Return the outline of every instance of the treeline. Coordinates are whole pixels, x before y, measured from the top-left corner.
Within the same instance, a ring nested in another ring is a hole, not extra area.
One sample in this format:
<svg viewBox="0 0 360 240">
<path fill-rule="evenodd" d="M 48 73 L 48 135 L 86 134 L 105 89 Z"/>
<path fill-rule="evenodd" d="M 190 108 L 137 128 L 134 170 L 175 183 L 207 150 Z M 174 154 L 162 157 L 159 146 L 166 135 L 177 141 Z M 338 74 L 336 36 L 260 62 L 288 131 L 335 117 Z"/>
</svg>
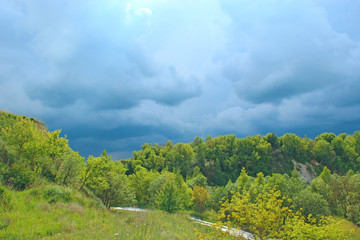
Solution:
<svg viewBox="0 0 360 240">
<path fill-rule="evenodd" d="M 344 133 L 337 136 L 332 133 L 324 133 L 312 140 L 312 139 L 299 137 L 294 134 L 288 133 L 280 137 L 276 136 L 274 133 L 270 133 L 265 136 L 256 135 L 256 136 L 237 139 L 235 135 L 230 135 L 215 137 L 207 137 L 205 142 L 203 138 L 197 137 L 190 143 L 181 143 L 173 144 L 170 140 L 163 145 L 153 144 L 144 144 L 141 150 L 133 153 L 134 157 L 131 160 L 127 161 L 129 166 L 128 174 L 133 173 L 136 166 L 141 166 L 149 170 L 155 170 L 160 172 L 165 169 L 169 171 L 179 170 L 181 174 L 184 178 L 191 175 L 196 165 L 208 180 L 208 185 L 217 186 L 224 185 L 230 180 L 234 182 L 240 174 L 240 170 L 245 167 L 250 176 L 256 176 L 257 173 L 262 172 L 266 175 L 274 173 L 290 173 L 294 165 L 294 161 L 301 163 L 311 164 L 318 175 L 322 170 L 323 166 L 327 166 L 332 172 L 342 175 L 351 169 L 357 173 L 360 169 L 360 131 L 356 131 L 352 136 Z"/>
<path fill-rule="evenodd" d="M 60 130 L 50 132 L 37 120 L 2 112 L 0 112 L 0 179 L 1 183 L 17 190 L 22 190 L 38 184 L 54 183 L 73 188 L 99 198 L 106 207 L 135 205 L 148 208 L 156 208 L 171 212 L 182 210 L 191 210 L 201 214 L 209 210 L 218 211 L 224 208 L 220 203 L 232 199 L 238 194 L 249 194 L 252 204 L 264 189 L 274 189 L 280 192 L 281 196 L 292 200 L 291 205 L 305 216 L 311 214 L 316 217 L 334 215 L 346 218 L 356 223 L 360 223 L 360 189 L 359 154 L 360 132 L 356 132 L 352 135 L 325 133 L 313 140 L 306 138 L 300 138 L 293 134 L 286 134 L 279 138 L 274 134 L 270 134 L 239 139 L 232 135 L 204 139 L 197 137 L 193 142 L 188 144 L 167 142 L 164 146 L 144 144 L 142 150 L 134 153 L 133 159 L 126 161 L 112 161 L 110 156 L 104 151 L 100 157 L 89 156 L 86 161 L 69 147 L 67 137 L 60 137 Z M 303 163 L 315 161 L 327 167 L 319 167 L 319 175 L 309 186 L 297 173 L 292 160 Z"/>
</svg>

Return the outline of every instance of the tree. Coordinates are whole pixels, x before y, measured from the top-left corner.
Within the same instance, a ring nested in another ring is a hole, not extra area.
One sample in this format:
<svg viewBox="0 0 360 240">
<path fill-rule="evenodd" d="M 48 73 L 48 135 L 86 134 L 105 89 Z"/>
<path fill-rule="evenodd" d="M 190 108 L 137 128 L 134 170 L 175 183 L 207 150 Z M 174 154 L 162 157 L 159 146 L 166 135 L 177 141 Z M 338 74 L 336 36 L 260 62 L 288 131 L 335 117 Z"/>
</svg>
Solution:
<svg viewBox="0 0 360 240">
<path fill-rule="evenodd" d="M 222 186 L 219 186 L 215 187 L 207 187 L 207 189 L 210 195 L 210 198 L 208 202 L 209 207 L 216 211 L 219 211 L 221 203 L 228 195 L 228 193 L 226 189 Z"/>
<path fill-rule="evenodd" d="M 282 144 L 281 149 L 284 155 L 287 159 L 294 160 L 302 162 L 304 161 L 301 158 L 300 160 L 301 143 L 300 138 L 294 134 L 287 133 L 280 138 L 280 140 Z"/>
<path fill-rule="evenodd" d="M 237 180 L 238 181 L 236 181 L 239 187 L 239 190 L 238 190 L 241 194 L 242 190 L 247 189 L 245 190 L 249 189 L 250 185 L 250 177 L 249 177 L 247 172 L 244 166 L 241 171 L 240 175 Z"/>
<path fill-rule="evenodd" d="M 198 186 L 194 186 L 193 191 L 193 201 L 196 212 L 197 210 L 199 213 L 203 213 L 205 209 L 206 203 L 210 200 L 210 196 L 208 191 L 204 187 Z"/>
<path fill-rule="evenodd" d="M 153 204 L 155 208 L 156 207 L 169 212 L 174 212 L 181 209 L 187 209 L 191 204 L 192 194 L 192 190 L 187 186 L 179 172 L 175 174 L 175 173 L 163 171 L 159 177 L 152 181 L 149 187 L 150 196 L 150 200 Z"/>
<path fill-rule="evenodd" d="M 241 194 L 237 192 L 230 201 L 224 202 L 220 211 L 220 217 L 229 223 L 232 222 L 233 226 L 248 230 L 253 233 L 256 239 L 277 238 L 286 218 L 292 211 L 288 208 L 283 206 L 283 204 L 286 199 L 281 197 L 281 192 L 278 190 L 261 191 L 254 201 L 251 200 L 251 195 L 249 191 L 244 190 Z"/>
<path fill-rule="evenodd" d="M 303 190 L 294 198 L 294 204 L 295 210 L 299 211 L 302 210 L 302 214 L 306 217 L 310 215 L 310 214 L 319 219 L 322 216 L 328 216 L 330 213 L 328 205 L 329 205 L 327 201 L 319 193 L 313 192 L 312 192 L 310 188 L 307 188 Z"/>
<path fill-rule="evenodd" d="M 320 139 L 321 140 L 316 141 L 315 148 L 314 146 L 314 151 L 315 159 L 320 163 L 324 165 L 328 165 L 329 166 L 334 160 L 336 156 L 336 155 L 332 148 L 330 143 L 328 141 Z"/>
<path fill-rule="evenodd" d="M 60 137 L 61 130 L 57 130 L 52 132 L 48 133 L 45 141 L 45 147 L 44 145 L 46 155 L 50 158 L 46 158 L 43 160 L 42 169 L 42 175 L 49 179 L 50 180 L 55 182 L 58 176 L 57 176 L 60 168 L 63 163 L 64 157 L 65 152 L 71 150 L 69 146 L 68 145 L 68 140 L 65 138 Z"/>
<path fill-rule="evenodd" d="M 150 189 L 149 190 L 151 184 L 155 179 L 159 177 L 160 174 L 156 171 L 148 171 L 147 169 L 140 166 L 137 166 L 134 173 L 129 176 L 129 181 L 130 187 L 134 190 L 138 206 L 145 206 L 149 204 L 150 202 L 150 198 L 151 194 Z"/>
<path fill-rule="evenodd" d="M 173 166 L 177 169 L 180 169 L 181 173 L 181 174 L 184 178 L 188 175 L 191 174 L 191 165 L 193 164 L 195 159 L 195 155 L 193 150 L 190 144 L 187 144 L 179 143 L 174 146 L 175 154 L 175 166 Z"/>
<path fill-rule="evenodd" d="M 132 204 L 135 198 L 135 196 L 129 187 L 128 182 L 126 174 L 125 176 L 126 169 L 122 163 L 118 162 L 113 162 L 110 157 L 105 150 L 100 157 L 95 158 L 92 156 L 90 156 L 87 161 L 86 166 L 82 173 L 82 184 L 81 188 L 85 185 L 89 189 L 94 192 L 95 195 L 102 200 L 103 204 L 108 208 L 112 206 L 119 205 L 123 206 Z"/>
<path fill-rule="evenodd" d="M 157 196 L 157 204 L 161 210 L 168 211 L 166 212 L 173 213 L 180 209 L 180 204 L 179 191 L 174 182 L 173 181 L 169 181 L 165 183 L 163 187 L 159 192 Z"/>
<path fill-rule="evenodd" d="M 333 133 L 329 133 L 325 132 L 327 133 L 323 133 L 319 136 L 315 138 L 315 141 L 323 140 L 329 143 L 333 142 L 331 141 L 337 136 Z"/>
<path fill-rule="evenodd" d="M 207 178 L 200 172 L 200 168 L 197 166 L 195 166 L 192 177 L 186 181 L 187 185 L 192 188 L 192 187 L 196 186 L 200 186 L 205 187 L 207 186 Z"/>
<path fill-rule="evenodd" d="M 269 133 L 263 138 L 269 143 L 270 143 L 273 149 L 277 149 L 279 146 L 279 141 L 277 136 L 275 136 L 277 135 L 273 133 Z"/>
<path fill-rule="evenodd" d="M 55 179 L 57 183 L 65 185 L 72 183 L 78 182 L 80 173 L 85 164 L 84 162 L 84 158 L 80 156 L 78 152 L 74 152 L 72 149 L 68 148 L 67 149 L 63 154 L 62 157 L 62 162 L 59 168 Z"/>
<path fill-rule="evenodd" d="M 293 212 L 292 207 L 288 207 L 286 203 L 292 201 L 282 196 L 280 190 L 270 189 L 265 189 L 258 194 L 255 200 L 251 200 L 251 195 L 249 191 L 237 192 L 230 201 L 225 202 L 220 210 L 220 218 L 229 226 L 239 227 L 247 230 L 253 233 L 255 239 L 261 240 L 270 238 L 281 239 L 293 239 L 302 240 L 325 239 L 329 240 L 348 239 L 349 233 L 347 230 L 342 228 L 341 223 L 330 217 L 319 220 L 314 219 L 311 215 L 306 218 L 299 212 Z"/>
<path fill-rule="evenodd" d="M 325 166 L 319 177 L 325 182 L 328 183 L 330 183 L 331 179 L 331 171 Z"/>
<path fill-rule="evenodd" d="M 47 134 L 43 129 L 39 129 L 37 125 L 32 121 L 25 118 L 20 118 L 15 121 L 15 123 L 4 128 L 0 129 L 0 135 L 9 147 L 10 146 L 14 151 L 17 159 L 17 163 L 24 163 L 29 166 L 34 172 L 38 172 L 40 168 L 40 157 L 44 154 L 44 150 L 46 135 Z"/>
</svg>

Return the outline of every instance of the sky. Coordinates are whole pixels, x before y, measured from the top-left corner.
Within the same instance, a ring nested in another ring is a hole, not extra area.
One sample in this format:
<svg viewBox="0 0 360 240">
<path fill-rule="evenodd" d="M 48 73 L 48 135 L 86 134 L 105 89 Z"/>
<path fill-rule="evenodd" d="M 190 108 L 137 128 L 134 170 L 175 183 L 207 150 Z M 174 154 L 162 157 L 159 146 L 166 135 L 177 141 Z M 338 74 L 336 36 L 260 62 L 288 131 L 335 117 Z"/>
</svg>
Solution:
<svg viewBox="0 0 360 240">
<path fill-rule="evenodd" d="M 288 132 L 313 138 L 324 132 L 351 133 L 360 129 L 360 0 L 155 0 L 106 0 L 102 1 L 92 0 L 13 1 L 1 0 L 0 9 L 0 109 L 17 114 L 35 117 L 45 122 L 49 130 L 62 129 L 62 133 L 67 135 L 71 147 L 85 157 L 89 155 L 99 156 L 104 149 L 115 159 L 128 158 L 145 143 L 190 142 L 197 136 L 201 137 L 234 134 L 239 138 L 272 132 L 280 136 Z"/>
</svg>

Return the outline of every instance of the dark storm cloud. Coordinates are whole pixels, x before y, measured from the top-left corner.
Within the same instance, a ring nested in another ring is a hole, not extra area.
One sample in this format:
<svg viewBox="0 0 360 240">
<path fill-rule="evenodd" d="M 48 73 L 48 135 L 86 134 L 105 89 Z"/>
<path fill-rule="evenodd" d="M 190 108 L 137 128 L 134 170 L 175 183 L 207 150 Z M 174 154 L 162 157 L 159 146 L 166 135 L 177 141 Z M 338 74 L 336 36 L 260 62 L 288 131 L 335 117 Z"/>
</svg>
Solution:
<svg viewBox="0 0 360 240">
<path fill-rule="evenodd" d="M 85 156 L 89 154 L 99 155 L 104 148 L 118 158 L 131 156 L 131 152 L 146 142 L 191 141 L 198 135 L 202 137 L 233 133 L 240 137 L 271 132 L 281 135 L 287 132 L 314 137 L 322 132 L 352 132 L 360 128 L 360 30 L 358 26 L 360 6 L 358 1 L 323 0 L 283 1 L 275 0 L 205 1 L 143 1 L 139 0 L 129 1 L 3 1 L 0 7 L 0 109 L 37 118 L 46 122 L 50 130 L 61 128 L 69 137 L 71 146 Z"/>
<path fill-rule="evenodd" d="M 153 134 L 159 134 L 167 138 L 176 138 L 180 136 L 179 131 L 171 127 L 167 126 L 159 127 L 153 126 L 133 125 L 129 124 L 125 126 L 120 126 L 109 129 L 99 128 L 92 126 L 75 126 L 70 129 L 65 129 L 66 131 L 71 132 L 71 137 L 76 139 L 79 138 L 91 138 L 96 135 L 96 139 L 100 141 L 105 140 L 112 140 L 128 138 L 133 137 L 141 137 Z"/>
<path fill-rule="evenodd" d="M 172 69 L 167 70 L 163 70 L 164 76 L 147 77 L 143 75 L 133 76 L 133 72 L 129 71 L 128 76 L 118 69 L 112 74 L 110 69 L 105 76 L 97 76 L 96 72 L 100 70 L 92 68 L 95 72 L 93 75 L 84 70 L 86 76 L 78 76 L 83 73 L 70 74 L 54 82 L 45 82 L 41 84 L 29 83 L 25 86 L 25 90 L 29 97 L 34 100 L 40 100 L 44 105 L 56 108 L 68 106 L 73 104 L 79 101 L 87 105 L 91 108 L 97 110 L 122 109 L 127 109 L 136 106 L 141 100 L 150 99 L 161 104 L 172 106 L 176 105 L 189 98 L 199 95 L 200 89 L 196 81 L 192 83 L 187 83 L 177 76 L 176 72 Z M 76 71 L 80 71 L 77 67 Z"/>
</svg>

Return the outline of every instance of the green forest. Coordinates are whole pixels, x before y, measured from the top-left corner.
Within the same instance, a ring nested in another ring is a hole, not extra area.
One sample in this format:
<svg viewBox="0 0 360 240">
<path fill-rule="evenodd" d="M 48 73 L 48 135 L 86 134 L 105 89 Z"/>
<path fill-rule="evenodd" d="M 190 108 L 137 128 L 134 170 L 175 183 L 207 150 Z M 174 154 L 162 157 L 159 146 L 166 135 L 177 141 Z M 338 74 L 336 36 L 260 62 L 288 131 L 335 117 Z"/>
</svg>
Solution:
<svg viewBox="0 0 360 240">
<path fill-rule="evenodd" d="M 39 238 L 72 239 L 90 238 L 85 231 L 89 227 L 95 229 L 91 236 L 95 239 L 104 239 L 99 234 L 112 234 L 113 239 L 157 239 L 165 230 L 160 233 L 150 227 L 161 229 L 160 222 L 158 227 L 150 226 L 150 222 L 157 222 L 156 216 L 163 219 L 168 218 L 172 235 L 165 235 L 158 239 L 231 239 L 235 237 L 217 231 L 216 227 L 212 228 L 201 226 L 193 227 L 192 222 L 184 216 L 190 215 L 214 222 L 250 232 L 258 239 L 359 239 L 360 211 L 360 130 L 350 134 L 324 133 L 312 139 L 289 133 L 279 136 L 273 133 L 242 138 L 231 135 L 201 138 L 197 137 L 190 143 L 173 143 L 169 141 L 163 145 L 146 143 L 127 160 L 113 160 L 106 150 L 99 156 L 89 156 L 85 158 L 70 148 L 66 134 L 63 138 L 60 130 L 49 132 L 45 124 L 35 119 L 0 111 L 0 239 L 35 239 Z M 154 211 L 141 214 L 118 213 L 111 208 L 135 206 Z M 114 226 L 115 222 L 117 227 L 122 226 L 120 233 L 102 230 L 108 226 Z M 178 233 L 173 229 L 177 224 L 188 230 Z M 29 211 L 29 218 L 19 211 Z M 141 229 L 141 235 L 135 235 L 136 229 Z M 80 214 L 86 219 L 80 221 Z M 55 219 L 53 223 L 49 220 L 43 218 Z M 41 227 L 35 229 L 34 223 Z M 304 178 L 304 171 L 308 176 Z"/>
</svg>

